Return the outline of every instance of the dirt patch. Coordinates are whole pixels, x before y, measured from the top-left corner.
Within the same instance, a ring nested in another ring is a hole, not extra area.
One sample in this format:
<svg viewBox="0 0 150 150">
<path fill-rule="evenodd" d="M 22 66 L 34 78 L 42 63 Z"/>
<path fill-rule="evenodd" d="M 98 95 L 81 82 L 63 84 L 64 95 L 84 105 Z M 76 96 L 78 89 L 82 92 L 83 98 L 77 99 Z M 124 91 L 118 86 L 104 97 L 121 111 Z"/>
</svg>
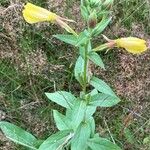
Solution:
<svg viewBox="0 0 150 150">
<path fill-rule="evenodd" d="M 14 148 L 12 147 L 14 147 L 12 142 L 10 142 L 7 138 L 6 139 L 0 131 L 0 150 L 14 150 Z"/>
</svg>

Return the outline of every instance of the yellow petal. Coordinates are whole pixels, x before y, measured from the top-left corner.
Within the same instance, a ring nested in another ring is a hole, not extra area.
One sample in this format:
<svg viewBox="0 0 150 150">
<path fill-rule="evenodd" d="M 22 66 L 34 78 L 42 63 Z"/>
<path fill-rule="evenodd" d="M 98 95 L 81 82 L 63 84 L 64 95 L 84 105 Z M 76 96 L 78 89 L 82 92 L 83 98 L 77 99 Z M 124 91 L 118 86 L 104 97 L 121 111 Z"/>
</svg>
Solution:
<svg viewBox="0 0 150 150">
<path fill-rule="evenodd" d="M 69 32 L 72 33 L 77 36 L 77 33 L 68 25 L 63 21 L 75 22 L 72 20 L 66 19 L 56 15 L 56 14 L 49 11 L 43 8 L 37 6 L 30 3 L 27 3 L 25 6 L 23 11 L 21 12 L 23 12 L 23 16 L 26 21 L 27 22 L 31 24 L 40 22 L 47 21 L 58 23 L 58 24 Z"/>
<path fill-rule="evenodd" d="M 147 50 L 148 49 L 146 45 L 146 41 L 145 40 L 133 37 L 129 37 L 127 38 L 122 38 L 115 40 L 117 47 L 121 47 L 124 48 L 129 52 L 135 54 L 139 54 Z"/>
<path fill-rule="evenodd" d="M 43 8 L 37 6 L 30 3 L 28 3 L 25 5 L 25 9 L 23 11 L 23 16 L 24 18 L 27 22 L 32 24 L 33 23 L 41 22 L 46 21 L 54 22 L 56 20 L 57 16 L 56 14 L 49 11 Z"/>
</svg>

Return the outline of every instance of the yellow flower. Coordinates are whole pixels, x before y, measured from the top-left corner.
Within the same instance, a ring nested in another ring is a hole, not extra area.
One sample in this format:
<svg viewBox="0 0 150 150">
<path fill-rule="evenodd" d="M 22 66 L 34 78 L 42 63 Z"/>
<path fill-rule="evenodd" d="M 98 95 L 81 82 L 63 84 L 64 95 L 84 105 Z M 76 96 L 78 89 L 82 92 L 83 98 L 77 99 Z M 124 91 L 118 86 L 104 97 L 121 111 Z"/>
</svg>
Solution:
<svg viewBox="0 0 150 150">
<path fill-rule="evenodd" d="M 31 24 L 45 21 L 49 21 L 53 23 L 57 23 L 58 24 L 68 32 L 74 34 L 76 36 L 78 36 L 76 32 L 68 25 L 63 21 L 74 22 L 73 20 L 66 19 L 59 16 L 54 13 L 51 12 L 43 8 L 37 6 L 30 3 L 28 3 L 25 5 L 25 9 L 23 11 L 23 16 L 26 21 L 27 22 Z"/>
<path fill-rule="evenodd" d="M 132 37 L 128 37 L 126 38 L 122 38 L 115 40 L 114 40 L 117 46 L 117 47 L 121 47 L 124 48 L 129 52 L 135 54 L 139 54 L 147 50 L 148 49 L 146 45 L 146 41 L 138 38 Z"/>
<path fill-rule="evenodd" d="M 39 22 L 47 21 L 54 22 L 56 20 L 57 16 L 56 14 L 49 11 L 45 9 L 34 5 L 30 3 L 28 3 L 25 5 L 25 9 L 23 11 L 23 16 L 26 21 L 31 24 Z"/>
</svg>

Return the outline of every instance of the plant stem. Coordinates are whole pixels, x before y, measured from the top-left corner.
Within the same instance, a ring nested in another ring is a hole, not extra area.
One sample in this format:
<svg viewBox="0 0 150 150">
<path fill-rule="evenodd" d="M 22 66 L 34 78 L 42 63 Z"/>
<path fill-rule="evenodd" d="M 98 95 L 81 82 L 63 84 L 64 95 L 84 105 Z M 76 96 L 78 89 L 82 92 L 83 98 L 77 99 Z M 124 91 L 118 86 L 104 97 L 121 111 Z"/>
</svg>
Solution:
<svg viewBox="0 0 150 150">
<path fill-rule="evenodd" d="M 88 42 L 89 42 L 88 40 L 85 46 L 84 60 L 84 71 L 83 78 L 84 82 L 83 89 L 84 94 L 86 94 L 87 80 L 87 76 L 88 62 L 88 56 L 87 58 L 88 52 Z"/>
</svg>

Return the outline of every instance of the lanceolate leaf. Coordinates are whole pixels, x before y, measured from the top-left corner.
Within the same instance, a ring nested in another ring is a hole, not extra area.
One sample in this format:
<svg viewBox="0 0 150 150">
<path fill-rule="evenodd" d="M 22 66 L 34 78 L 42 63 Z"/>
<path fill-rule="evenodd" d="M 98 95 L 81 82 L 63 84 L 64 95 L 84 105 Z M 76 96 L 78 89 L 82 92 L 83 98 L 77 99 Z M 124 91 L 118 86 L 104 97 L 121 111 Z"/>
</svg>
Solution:
<svg viewBox="0 0 150 150">
<path fill-rule="evenodd" d="M 71 124 L 73 129 L 76 130 L 76 129 L 83 120 L 85 113 L 86 109 L 86 105 L 85 101 L 81 100 L 76 100 L 75 105 L 74 103 L 74 108 L 72 109 L 67 109 L 67 114 L 66 112 L 67 118 L 69 118 L 71 120 Z"/>
<path fill-rule="evenodd" d="M 86 57 L 85 56 L 85 47 L 84 46 L 80 46 L 79 49 L 79 53 L 82 58 Z"/>
<path fill-rule="evenodd" d="M 108 95 L 103 93 L 99 93 L 91 97 L 91 101 L 90 101 L 89 105 L 95 106 L 106 107 L 111 107 L 115 105 L 120 102 L 120 99 L 114 96 Z"/>
<path fill-rule="evenodd" d="M 65 116 L 60 113 L 56 110 L 53 110 L 54 119 L 57 127 L 59 130 L 66 130 L 70 129 L 70 127 L 71 121 Z"/>
<path fill-rule="evenodd" d="M 73 104 L 76 99 L 71 93 L 63 91 L 56 91 L 58 92 L 50 93 L 45 93 L 48 98 L 52 101 L 66 108 L 72 108 L 73 106 Z"/>
<path fill-rule="evenodd" d="M 87 150 L 93 150 L 89 147 L 87 147 Z"/>
<path fill-rule="evenodd" d="M 102 17 L 105 16 L 103 15 L 108 16 L 110 12 L 105 10 L 104 11 L 100 11 L 97 15 L 98 17 Z"/>
<path fill-rule="evenodd" d="M 73 35 L 69 35 L 68 33 L 68 35 L 58 34 L 56 35 L 54 35 L 54 37 L 64 42 L 75 46 L 77 42 L 77 37 Z"/>
<path fill-rule="evenodd" d="M 96 110 L 96 106 L 92 105 L 87 105 L 85 114 L 85 118 L 88 119 L 94 114 Z M 94 89 L 89 93 L 90 95 L 90 100 L 94 95 L 98 94 L 98 91 L 95 89 Z"/>
<path fill-rule="evenodd" d="M 91 137 L 90 135 L 91 138 L 94 137 L 95 133 L 95 121 L 93 117 L 92 116 L 89 120 L 89 123 L 91 131 Z"/>
<path fill-rule="evenodd" d="M 87 107 L 85 115 L 85 118 L 88 119 L 90 118 L 88 117 L 90 117 L 94 114 L 96 110 L 96 106 L 92 105 L 91 105 L 87 106 Z"/>
<path fill-rule="evenodd" d="M 75 74 L 75 78 L 78 80 L 81 85 L 82 85 L 83 79 L 84 65 L 84 61 L 82 57 L 80 56 L 79 56 L 76 62 L 75 67 L 75 71 L 74 69 Z"/>
<path fill-rule="evenodd" d="M 84 19 L 85 20 L 87 21 L 89 16 L 89 14 L 87 9 L 84 5 L 80 5 L 82 6 L 80 7 L 82 16 Z"/>
<path fill-rule="evenodd" d="M 104 138 L 97 137 L 89 140 L 88 139 L 88 143 L 87 143 L 89 147 L 93 150 L 121 150 L 120 146 L 119 148 L 116 144 L 114 144 L 108 140 Z"/>
<path fill-rule="evenodd" d="M 96 77 L 92 77 L 90 83 L 94 88 L 98 90 L 98 91 L 103 93 L 109 95 L 116 97 L 117 97 L 110 87 L 102 80 Z"/>
<path fill-rule="evenodd" d="M 89 56 L 89 59 L 97 65 L 104 69 L 105 69 L 104 64 L 100 56 L 95 52 L 90 52 L 88 56 Z"/>
<path fill-rule="evenodd" d="M 86 44 L 87 41 L 89 37 L 89 32 L 87 30 L 83 30 L 85 31 L 81 32 L 79 36 L 77 41 L 76 46 L 80 46 Z"/>
<path fill-rule="evenodd" d="M 100 23 L 98 24 L 97 25 L 93 30 L 92 33 L 92 35 L 96 36 L 102 32 L 104 31 L 104 30 L 110 22 L 111 20 L 111 18 L 108 19 L 107 17 L 104 17 Z"/>
<path fill-rule="evenodd" d="M 34 145 L 37 141 L 37 139 L 31 134 L 25 131 L 19 127 L 18 127 L 15 125 L 8 122 L 1 121 L 0 123 L 0 127 L 3 132 L 7 138 L 8 138 L 16 143 L 27 147 L 34 150 L 38 150 L 37 149 Z"/>
<path fill-rule="evenodd" d="M 81 58 L 85 58 L 85 54 L 86 48 L 84 46 L 80 46 L 79 49 L 79 54 L 83 57 Z M 89 40 L 90 41 L 86 41 L 88 42 L 87 49 L 87 50 L 89 53 L 92 52 L 91 41 Z"/>
<path fill-rule="evenodd" d="M 55 134 L 52 135 L 42 143 L 38 150 L 62 150 L 64 146 L 68 143 L 68 141 L 72 138 L 73 134 L 71 130 L 63 130 L 65 131 L 60 131 Z"/>
<path fill-rule="evenodd" d="M 93 96 L 99 93 L 98 92 L 96 89 L 93 89 L 90 93 L 91 96 Z"/>
<path fill-rule="evenodd" d="M 89 123 L 81 123 L 77 130 L 76 131 L 75 135 L 71 142 L 71 150 L 86 150 L 87 145 L 86 144 L 86 143 L 90 136 L 91 130 Z"/>
</svg>

